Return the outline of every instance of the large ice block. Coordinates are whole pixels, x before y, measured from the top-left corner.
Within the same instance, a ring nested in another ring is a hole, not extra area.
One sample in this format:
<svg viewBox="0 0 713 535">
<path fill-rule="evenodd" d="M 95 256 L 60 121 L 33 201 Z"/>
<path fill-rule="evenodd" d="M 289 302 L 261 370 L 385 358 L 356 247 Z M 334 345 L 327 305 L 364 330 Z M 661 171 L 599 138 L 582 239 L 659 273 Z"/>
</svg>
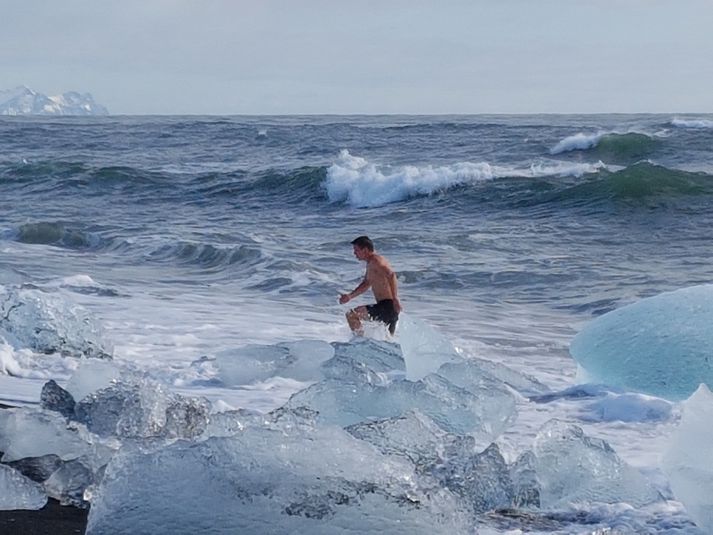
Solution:
<svg viewBox="0 0 713 535">
<path fill-rule="evenodd" d="M 713 388 L 713 285 L 708 284 L 681 289 L 641 300 L 603 315 L 586 325 L 570 343 L 570 353 L 586 372 L 588 379 L 673 400 L 685 399 L 693 393 L 701 382 Z"/>
<path fill-rule="evenodd" d="M 538 479 L 541 485 L 540 500 L 542 508 L 557 508 L 573 503 L 615 503 L 624 502 L 636 507 L 661 499 L 660 495 L 640 473 L 620 459 L 616 453 L 607 442 L 588 436 L 577 426 L 555 419 L 546 423 L 536 437 L 533 450 L 535 456 L 534 463 Z"/>
<path fill-rule="evenodd" d="M 192 438 L 202 434 L 207 427 L 211 403 L 203 398 L 189 398 L 167 391 L 158 383 L 145 379 L 134 382 L 116 382 L 107 387 L 87 395 L 76 405 L 75 416 L 77 420 L 85 424 L 90 431 L 102 437 L 116 436 L 122 438 L 166 437 L 171 438 Z"/>
<path fill-rule="evenodd" d="M 707 533 L 713 532 L 713 469 L 713 429 L 710 424 L 713 420 L 713 394 L 705 385 L 701 385 L 694 394 L 682 404 L 682 415 L 679 425 L 672 434 L 669 446 L 662 460 L 662 468 L 669 478 L 671 489 L 676 498 L 683 504 L 691 517 L 702 530 Z"/>
<path fill-rule="evenodd" d="M 5 338 L 18 348 L 30 348 L 40 353 L 59 353 L 65 356 L 82 357 L 111 358 L 113 348 L 105 338 L 101 327 L 88 310 L 56 293 L 49 293 L 31 288 L 12 289 L 0 286 L 0 333 L 5 333 Z"/>
<path fill-rule="evenodd" d="M 94 495 L 88 521 L 88 535 L 148 533 L 181 533 L 189 526 L 192 533 L 230 534 L 240 533 L 289 534 L 391 533 L 395 534 L 468 533 L 469 529 L 453 495 L 446 490 L 434 488 L 422 489 L 410 463 L 400 459 L 384 456 L 368 444 L 352 437 L 340 428 L 274 424 L 262 427 L 249 426 L 233 437 L 209 439 L 199 443 L 178 442 L 150 453 L 144 453 L 138 448 L 124 448 L 114 457 Z"/>
<path fill-rule="evenodd" d="M 377 374 L 362 364 L 354 363 L 353 368 L 359 372 L 351 374 L 342 380 L 331 378 L 315 384 L 293 395 L 286 405 L 291 408 L 307 407 L 318 412 L 320 422 L 345 426 L 368 420 L 396 417 L 415 409 L 431 418 L 442 429 L 452 433 L 473 435 L 482 447 L 487 446 L 503 429 L 502 423 L 511 420 L 515 406 L 506 403 L 491 414 L 483 413 L 482 408 L 486 403 L 483 398 L 464 388 L 458 387 L 439 375 L 431 374 L 419 381 L 397 380 L 384 383 L 382 374 Z M 342 358 L 348 363 L 350 359 Z"/>
<path fill-rule="evenodd" d="M 414 464 L 417 473 L 427 475 L 459 497 L 464 508 L 474 513 L 481 513 L 495 508 L 511 506 L 514 498 L 513 488 L 509 470 L 497 446 L 492 444 L 481 453 L 474 438 L 445 432 L 426 416 L 415 410 L 398 417 L 356 424 L 345 428 L 350 434 L 372 444 L 384 454 L 403 457 Z"/>
</svg>

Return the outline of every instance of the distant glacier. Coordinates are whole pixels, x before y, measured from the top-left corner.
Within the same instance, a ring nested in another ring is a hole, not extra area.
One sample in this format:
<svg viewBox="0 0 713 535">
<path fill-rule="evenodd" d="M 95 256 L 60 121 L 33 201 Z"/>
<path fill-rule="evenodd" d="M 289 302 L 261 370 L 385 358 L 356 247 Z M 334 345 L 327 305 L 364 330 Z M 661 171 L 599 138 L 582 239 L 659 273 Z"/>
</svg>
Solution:
<svg viewBox="0 0 713 535">
<path fill-rule="evenodd" d="M 48 96 L 33 90 L 25 86 L 20 86 L 14 89 L 0 91 L 0 115 L 76 115 L 83 116 L 108 115 L 107 108 L 95 102 L 91 94 L 71 91 L 55 96 Z"/>
</svg>

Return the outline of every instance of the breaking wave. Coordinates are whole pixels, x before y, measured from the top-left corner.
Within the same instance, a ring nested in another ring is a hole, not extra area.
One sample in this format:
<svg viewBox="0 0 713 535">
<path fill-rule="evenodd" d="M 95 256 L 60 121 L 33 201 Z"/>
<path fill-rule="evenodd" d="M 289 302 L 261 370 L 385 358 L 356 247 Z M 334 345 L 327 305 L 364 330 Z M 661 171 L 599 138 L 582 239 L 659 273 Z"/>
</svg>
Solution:
<svg viewBox="0 0 713 535">
<path fill-rule="evenodd" d="M 330 202 L 345 202 L 356 207 L 375 207 L 405 200 L 413 197 L 430 195 L 457 187 L 489 182 L 501 178 L 533 178 L 551 176 L 569 176 L 580 177 L 586 174 L 597 172 L 606 167 L 602 162 L 592 163 L 546 162 L 533 164 L 528 168 L 518 168 L 492 165 L 486 162 L 463 162 L 442 166 L 378 166 L 360 157 L 353 156 L 346 150 L 342 150 L 337 161 L 327 171 L 327 176 L 324 186 Z"/>
<path fill-rule="evenodd" d="M 704 129 L 713 128 L 713 120 L 709 119 L 693 119 L 675 118 L 671 120 L 671 125 L 676 127 L 685 128 Z"/>
<path fill-rule="evenodd" d="M 645 158 L 651 154 L 657 149 L 661 142 L 659 138 L 645 133 L 635 132 L 620 133 L 616 132 L 599 132 L 591 134 L 579 133 L 565 138 L 555 145 L 549 152 L 554 155 L 575 151 L 591 151 L 595 157 L 599 158 L 612 163 L 632 163 Z"/>
</svg>

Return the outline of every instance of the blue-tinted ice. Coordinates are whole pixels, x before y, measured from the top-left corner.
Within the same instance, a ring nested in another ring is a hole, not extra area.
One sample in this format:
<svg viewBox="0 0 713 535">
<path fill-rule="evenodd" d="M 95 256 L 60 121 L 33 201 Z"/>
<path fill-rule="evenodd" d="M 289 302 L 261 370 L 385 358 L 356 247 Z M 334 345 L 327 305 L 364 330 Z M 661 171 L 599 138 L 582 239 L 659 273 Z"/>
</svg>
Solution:
<svg viewBox="0 0 713 535">
<path fill-rule="evenodd" d="M 29 348 L 40 353 L 58 353 L 64 356 L 106 358 L 111 358 L 113 347 L 104 337 L 102 328 L 86 309 L 70 301 L 59 294 L 43 292 L 37 289 L 25 288 L 15 289 L 0 286 L 0 335 L 17 348 Z"/>
<path fill-rule="evenodd" d="M 23 509 L 34 510 L 41 509 L 47 503 L 47 496 L 41 485 L 31 480 L 12 468 L 0 464 L 0 510 L 14 510 Z"/>
<path fill-rule="evenodd" d="M 580 427 L 558 420 L 552 420 L 545 424 L 536 437 L 533 450 L 534 456 L 534 466 L 540 485 L 540 500 L 542 508 L 557 508 L 572 503 L 614 503 L 625 502 L 634 506 L 640 506 L 661 499 L 660 495 L 638 471 L 622 461 L 608 443 L 600 439 L 587 436 Z"/>
<path fill-rule="evenodd" d="M 191 532 L 219 534 L 252 533 L 276 534 L 393 533 L 468 533 L 467 526 L 453 495 L 442 488 L 422 488 L 411 464 L 403 460 L 386 456 L 337 427 L 313 427 L 308 424 L 283 426 L 278 422 L 267 426 L 249 427 L 232 437 L 212 438 L 200 443 L 179 442 L 148 453 L 126 447 L 111 461 L 92 504 L 87 531 L 88 535 L 148 533 L 179 533 L 190 525 Z"/>
<path fill-rule="evenodd" d="M 570 344 L 570 353 L 585 371 L 590 380 L 675 400 L 685 399 L 693 393 L 701 382 L 713 388 L 713 285 L 700 285 L 654 296 L 605 314 L 586 325 Z"/>
<path fill-rule="evenodd" d="M 705 533 L 713 533 L 713 449 L 713 394 L 705 385 L 701 385 L 692 396 L 683 403 L 681 422 L 672 435 L 668 450 L 662 460 L 663 471 L 668 475 L 672 491 L 677 500 L 682 502 L 690 516 Z"/>
</svg>

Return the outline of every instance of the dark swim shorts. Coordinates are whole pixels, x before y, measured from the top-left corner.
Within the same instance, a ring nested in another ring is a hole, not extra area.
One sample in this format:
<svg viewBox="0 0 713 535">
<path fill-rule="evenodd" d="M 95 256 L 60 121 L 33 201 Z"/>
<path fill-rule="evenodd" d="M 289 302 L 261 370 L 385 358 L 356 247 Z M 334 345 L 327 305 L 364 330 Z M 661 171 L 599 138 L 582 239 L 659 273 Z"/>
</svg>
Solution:
<svg viewBox="0 0 713 535">
<path fill-rule="evenodd" d="M 377 321 L 380 321 L 387 325 L 389 332 L 393 335 L 395 331 L 397 320 L 398 322 L 398 314 L 395 310 L 393 300 L 389 299 L 386 299 L 379 301 L 375 304 L 366 306 L 367 311 L 370 318 Z"/>
</svg>

